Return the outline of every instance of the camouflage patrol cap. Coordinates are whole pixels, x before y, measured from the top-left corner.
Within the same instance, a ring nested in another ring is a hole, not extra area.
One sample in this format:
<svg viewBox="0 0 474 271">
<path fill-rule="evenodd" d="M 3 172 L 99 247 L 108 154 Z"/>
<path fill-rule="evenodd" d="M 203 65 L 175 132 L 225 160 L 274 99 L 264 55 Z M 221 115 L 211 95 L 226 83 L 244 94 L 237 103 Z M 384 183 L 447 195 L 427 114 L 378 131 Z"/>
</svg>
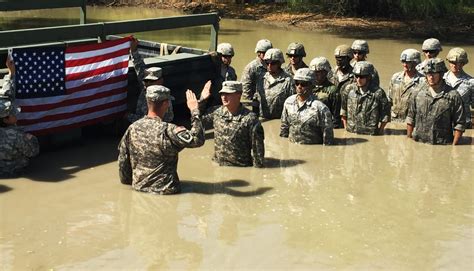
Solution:
<svg viewBox="0 0 474 271">
<path fill-rule="evenodd" d="M 292 42 L 294 43 L 290 43 L 287 49 L 286 55 L 290 56 L 291 55 L 299 56 L 301 57 L 305 57 L 306 55 L 305 49 L 302 43 L 296 43 Z"/>
<path fill-rule="evenodd" d="M 337 46 L 334 52 L 334 55 L 337 57 L 341 57 L 345 56 L 353 58 L 352 57 L 352 51 L 351 47 L 345 44 L 344 44 Z"/>
<path fill-rule="evenodd" d="M 435 38 L 429 38 L 424 41 L 422 45 L 422 50 L 425 51 L 431 51 L 433 50 L 438 51 L 442 51 L 442 49 L 441 44 L 439 40 Z"/>
<path fill-rule="evenodd" d="M 269 49 L 273 48 L 272 44 L 269 40 L 265 39 L 262 39 L 257 42 L 255 50 L 255 53 L 260 52 L 265 52 Z"/>
<path fill-rule="evenodd" d="M 465 64 L 469 63 L 468 62 L 468 56 L 465 50 L 459 47 L 454 47 L 456 48 L 452 48 L 448 53 L 446 59 L 450 62 L 457 62 Z"/>
<path fill-rule="evenodd" d="M 400 61 L 405 62 L 413 62 L 417 63 L 417 64 L 421 62 L 421 55 L 419 51 L 415 49 L 404 49 L 406 50 L 402 51 L 400 58 Z"/>
<path fill-rule="evenodd" d="M 374 72 L 374 67 L 370 62 L 366 61 L 359 61 L 357 62 L 356 62 L 353 68 L 353 73 L 354 75 L 363 76 L 372 76 Z"/>
<path fill-rule="evenodd" d="M 170 95 L 170 89 L 164 86 L 160 85 L 151 85 L 153 86 L 148 86 L 146 89 L 146 99 L 150 101 L 157 102 L 167 100 L 174 100 L 174 97 Z"/>
<path fill-rule="evenodd" d="M 7 117 L 11 115 L 15 116 L 20 112 L 20 108 L 14 105 L 11 100 L 4 98 L 0 98 L 0 118 L 2 118 Z"/>
<path fill-rule="evenodd" d="M 159 67 L 151 67 L 147 69 L 146 69 L 145 73 L 146 75 L 143 80 L 151 80 L 149 81 L 159 80 L 162 76 L 162 69 Z"/>
<path fill-rule="evenodd" d="M 280 49 L 274 48 L 270 48 L 272 49 L 267 50 L 265 54 L 264 59 L 266 62 L 267 60 L 274 61 L 278 61 L 281 63 L 285 63 L 285 62 L 282 51 Z"/>
<path fill-rule="evenodd" d="M 224 81 L 222 84 L 222 89 L 218 92 L 221 93 L 233 93 L 242 92 L 242 83 L 238 81 Z"/>
<path fill-rule="evenodd" d="M 432 73 L 445 73 L 447 70 L 446 66 L 443 60 L 439 58 L 431 58 L 433 59 L 429 59 L 424 67 L 423 71 L 425 74 Z"/>
<path fill-rule="evenodd" d="M 315 72 L 312 70 L 308 68 L 301 68 L 297 70 L 296 70 L 295 74 L 293 78 L 296 81 L 315 82 Z"/>
<path fill-rule="evenodd" d="M 363 40 L 355 40 L 352 44 L 351 49 L 354 51 L 359 51 L 363 52 L 367 54 L 369 53 L 369 46 L 367 41 Z"/>
<path fill-rule="evenodd" d="M 228 56 L 234 56 L 234 50 L 231 44 L 229 43 L 220 43 L 217 47 L 217 53 L 220 53 L 221 55 Z"/>
<path fill-rule="evenodd" d="M 321 71 L 323 70 L 329 73 L 330 71 L 331 73 L 331 66 L 327 58 L 323 57 L 316 57 L 311 61 L 309 66 L 311 70 L 316 71 Z"/>
</svg>

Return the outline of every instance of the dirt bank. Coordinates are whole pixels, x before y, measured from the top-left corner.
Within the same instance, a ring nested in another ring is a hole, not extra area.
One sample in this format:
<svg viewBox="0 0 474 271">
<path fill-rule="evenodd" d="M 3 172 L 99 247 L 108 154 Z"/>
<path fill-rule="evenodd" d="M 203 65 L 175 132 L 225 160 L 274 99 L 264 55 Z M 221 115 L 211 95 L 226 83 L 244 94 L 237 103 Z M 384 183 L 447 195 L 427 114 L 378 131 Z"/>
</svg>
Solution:
<svg viewBox="0 0 474 271">
<path fill-rule="evenodd" d="M 430 37 L 436 37 L 446 42 L 474 43 L 473 26 L 474 14 L 453 18 L 449 20 L 391 20 L 380 18 L 337 17 L 318 13 L 297 13 L 288 11 L 285 4 L 274 3 L 266 4 L 222 4 L 190 2 L 159 3 L 147 0 L 117 0 L 113 1 L 103 0 L 88 1 L 92 4 L 115 6 L 134 5 L 146 6 L 167 9 L 177 9 L 190 14 L 209 12 L 217 12 L 224 18 L 234 18 L 254 20 L 284 28 L 298 28 L 313 31 L 324 31 L 342 34 L 349 37 L 384 38 L 424 39 Z"/>
</svg>

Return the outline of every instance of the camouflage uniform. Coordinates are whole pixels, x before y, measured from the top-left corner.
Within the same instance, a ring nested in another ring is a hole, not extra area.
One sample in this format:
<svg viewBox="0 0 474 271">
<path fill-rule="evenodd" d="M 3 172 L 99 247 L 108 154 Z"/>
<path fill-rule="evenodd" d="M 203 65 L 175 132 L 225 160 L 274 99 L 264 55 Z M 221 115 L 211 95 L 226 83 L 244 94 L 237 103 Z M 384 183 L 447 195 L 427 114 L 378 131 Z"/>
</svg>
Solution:
<svg viewBox="0 0 474 271">
<path fill-rule="evenodd" d="M 257 57 L 244 68 L 241 79 L 243 87 L 243 95 L 245 99 L 251 100 L 255 100 L 256 98 L 255 96 L 257 85 L 262 84 L 264 75 L 268 71 L 264 63 L 261 59 Z"/>
<path fill-rule="evenodd" d="M 284 71 L 292 77 L 294 76 L 294 72 L 293 71 L 292 66 L 293 65 L 289 64 L 283 68 Z M 308 68 L 308 66 L 303 60 L 302 62 L 301 60 L 300 65 L 297 65 L 299 66 L 295 68 L 296 70 L 302 68 Z"/>
<path fill-rule="evenodd" d="M 406 118 L 410 101 L 412 96 L 416 94 L 424 84 L 425 80 L 424 75 L 417 72 L 415 76 L 408 82 L 405 82 L 405 72 L 401 71 L 393 75 L 391 79 L 388 91 L 389 95 L 389 99 L 391 103 L 391 114 L 392 120 L 396 120 L 398 122 L 404 122 Z"/>
<path fill-rule="evenodd" d="M 354 133 L 363 134 L 376 135 L 378 131 L 379 122 L 390 122 L 390 104 L 383 89 L 370 85 L 365 93 L 362 93 L 356 83 L 348 85 L 348 92 L 347 99 L 342 99 L 341 116 L 345 116 L 347 119 L 347 131 Z"/>
<path fill-rule="evenodd" d="M 11 100 L 14 100 L 15 98 L 15 77 L 8 74 L 4 76 L 3 80 L 4 80 L 2 88 L 0 91 L 0 97 L 7 98 Z"/>
<path fill-rule="evenodd" d="M 444 83 L 441 86 L 442 90 L 434 98 L 431 94 L 427 86 L 423 89 L 419 91 L 410 104 L 407 117 L 406 122 L 414 127 L 413 138 L 417 141 L 433 144 L 448 144 L 453 142 L 453 129 L 463 131 L 465 122 L 465 114 L 460 94 Z"/>
<path fill-rule="evenodd" d="M 457 91 L 460 95 L 463 102 L 465 115 L 466 115 L 466 128 L 472 128 L 472 120 L 470 107 L 474 107 L 474 78 L 469 75 L 463 71 L 462 71 L 460 75 L 455 82 L 449 80 L 453 72 L 449 71 L 444 74 L 444 79 L 447 85 L 451 87 Z"/>
<path fill-rule="evenodd" d="M 138 120 L 144 116 L 148 114 L 148 108 L 145 96 L 145 86 L 143 82 L 146 75 L 146 69 L 147 69 L 142 57 L 137 50 L 132 53 L 132 57 L 135 70 L 137 74 L 137 78 L 138 84 L 140 91 L 135 112 L 136 113 L 128 113 L 127 119 L 132 123 Z M 164 117 L 164 121 L 169 122 L 173 120 L 174 116 L 172 104 L 171 103 Z"/>
<path fill-rule="evenodd" d="M 21 129 L 15 126 L 2 126 L 0 129 L 0 176 L 5 177 L 10 177 L 22 172 L 20 171 L 27 166 L 30 158 L 39 154 L 39 146 L 37 138 L 33 135 L 24 133 Z M 3 125 L 3 118 L 16 115 L 20 110 L 12 104 L 14 103 L 8 98 L 0 98 L 0 119 Z"/>
<path fill-rule="evenodd" d="M 257 88 L 258 95 L 258 99 L 260 106 L 260 116 L 266 119 L 279 119 L 281 116 L 285 100 L 290 96 L 294 94 L 295 90 L 294 83 L 292 77 L 282 70 L 275 78 L 268 71 L 264 76 L 262 84 Z"/>
<path fill-rule="evenodd" d="M 135 190 L 160 194 L 172 194 L 180 192 L 180 187 L 179 178 L 177 173 L 178 153 L 185 148 L 192 148 L 202 146 L 205 140 L 204 135 L 204 130 L 199 115 L 199 109 L 191 111 L 191 119 L 192 127 L 190 131 L 170 123 L 164 122 L 158 117 L 152 117 L 146 116 L 130 125 L 123 136 L 119 145 L 119 156 L 118 158 L 120 181 L 125 184 L 131 184 Z M 169 100 L 169 89 L 162 86 L 152 86 L 159 90 L 166 89 Z M 149 97 L 151 87 L 148 87 L 146 96 Z"/>
<path fill-rule="evenodd" d="M 285 102 L 281 120 L 280 136 L 284 137 L 288 137 L 291 142 L 302 144 L 331 144 L 334 138 L 333 129 L 332 116 L 328 107 L 316 99 L 315 95 L 310 95 L 301 107 L 298 106 L 297 95 L 291 95 Z"/>
<path fill-rule="evenodd" d="M 236 115 L 232 115 L 224 106 L 217 106 L 210 108 L 206 114 L 202 118 L 205 127 L 214 126 L 214 134 L 215 142 L 214 147 L 215 151 L 213 159 L 221 166 L 237 166 L 244 167 L 248 166 L 263 167 L 264 153 L 264 131 L 256 114 L 247 109 L 241 105 Z"/>
</svg>

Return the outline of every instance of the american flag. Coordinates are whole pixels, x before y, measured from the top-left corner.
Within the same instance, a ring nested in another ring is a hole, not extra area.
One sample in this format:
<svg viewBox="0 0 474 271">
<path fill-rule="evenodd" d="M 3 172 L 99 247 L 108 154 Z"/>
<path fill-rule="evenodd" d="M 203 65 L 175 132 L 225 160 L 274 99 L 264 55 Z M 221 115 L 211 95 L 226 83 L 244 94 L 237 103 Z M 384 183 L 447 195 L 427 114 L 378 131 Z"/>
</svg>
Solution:
<svg viewBox="0 0 474 271">
<path fill-rule="evenodd" d="M 18 125 L 23 127 L 25 131 L 38 135 L 44 135 L 92 124 L 118 117 L 126 111 L 128 60 L 129 62 L 130 37 L 120 39 L 96 44 L 73 46 L 65 48 L 51 47 L 42 47 L 13 49 L 12 55 L 16 68 L 15 80 L 16 86 L 16 100 L 22 111 L 18 116 Z"/>
</svg>

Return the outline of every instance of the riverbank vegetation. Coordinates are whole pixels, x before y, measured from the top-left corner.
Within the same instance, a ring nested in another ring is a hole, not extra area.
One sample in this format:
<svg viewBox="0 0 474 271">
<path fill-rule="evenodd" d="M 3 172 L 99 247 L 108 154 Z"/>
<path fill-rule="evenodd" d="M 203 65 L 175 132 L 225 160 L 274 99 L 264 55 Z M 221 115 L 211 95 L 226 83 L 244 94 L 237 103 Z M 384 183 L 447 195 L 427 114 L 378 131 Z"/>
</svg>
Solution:
<svg viewBox="0 0 474 271">
<path fill-rule="evenodd" d="M 355 37 L 376 38 L 380 37 L 389 38 L 425 39 L 431 37 L 436 37 L 445 41 L 454 41 L 468 43 L 474 43 L 473 27 L 474 23 L 474 0 L 333 0 L 282 0 L 243 0 L 191 1 L 187 0 L 88 0 L 89 4 L 112 6 L 145 6 L 169 9 L 178 9 L 191 14 L 210 12 L 217 12 L 224 18 L 235 18 L 257 20 L 261 22 L 291 28 L 300 28 L 312 31 L 327 31 Z M 265 3 L 247 3 L 251 1 Z"/>
</svg>

